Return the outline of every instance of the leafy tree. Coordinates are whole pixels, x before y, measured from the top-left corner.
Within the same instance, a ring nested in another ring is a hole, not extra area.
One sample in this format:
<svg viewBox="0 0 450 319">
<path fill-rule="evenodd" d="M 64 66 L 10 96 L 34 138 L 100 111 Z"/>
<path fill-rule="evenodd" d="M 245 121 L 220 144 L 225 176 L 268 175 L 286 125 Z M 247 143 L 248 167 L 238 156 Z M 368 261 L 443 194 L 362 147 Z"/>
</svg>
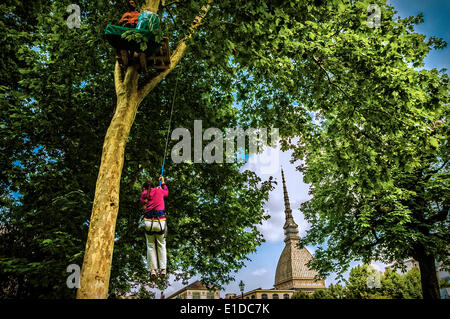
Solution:
<svg viewBox="0 0 450 319">
<path fill-rule="evenodd" d="M 260 89 L 245 95 L 244 111 L 249 122 L 283 127 L 283 149 L 292 148 L 294 152 L 293 160 L 303 160 L 298 168 L 303 174 L 305 183 L 310 184 L 311 200 L 303 203 L 301 209 L 311 226 L 300 244 L 319 246 L 310 265 L 324 278 L 333 271 L 342 274 L 347 270 L 351 261 L 358 260 L 367 263 L 374 259 L 389 263 L 412 257 L 420 263 L 421 284 L 424 298 L 440 299 L 434 261 L 440 259 L 449 264 L 449 205 L 448 132 L 448 74 L 435 70 L 416 69 L 423 66 L 423 59 L 430 50 L 443 48 L 447 44 L 441 39 L 414 33 L 414 25 L 423 21 L 423 16 L 394 19 L 395 10 L 383 1 L 371 1 L 380 7 L 382 18 L 380 28 L 368 28 L 365 14 L 369 1 L 345 2 L 328 1 L 308 11 L 321 22 L 303 21 L 310 31 L 304 33 L 311 42 L 303 47 L 302 37 L 296 27 L 289 29 L 300 39 L 296 42 L 299 52 L 289 57 L 294 61 L 291 68 L 271 73 L 269 83 L 276 83 L 273 87 L 256 84 Z M 296 86 L 291 86 L 282 73 L 291 73 Z M 241 85 L 253 87 L 249 80 Z M 300 137 L 295 144 L 292 137 Z"/>
<path fill-rule="evenodd" d="M 330 293 L 329 295 L 328 289 L 316 289 L 312 295 L 311 294 L 311 299 L 332 299 Z"/>
<path fill-rule="evenodd" d="M 344 299 L 345 297 L 345 289 L 342 285 L 338 284 L 330 284 L 328 288 L 327 289 L 328 294 L 331 300 L 332 299 Z"/>
<path fill-rule="evenodd" d="M 345 292 L 346 298 L 351 299 L 368 299 L 373 292 L 373 291 L 367 284 L 368 280 L 371 270 L 369 269 L 370 265 L 359 265 L 351 269 L 349 276 L 349 278 L 346 283 Z"/>
<path fill-rule="evenodd" d="M 408 271 L 405 275 L 402 276 L 404 291 L 403 295 L 405 299 L 421 299 L 423 298 L 421 286 L 421 280 L 420 271 L 417 267 L 413 267 L 412 269 Z"/>
<path fill-rule="evenodd" d="M 370 294 L 368 298 L 369 299 L 393 299 L 389 296 L 377 294 Z"/>
<path fill-rule="evenodd" d="M 338 284 L 334 285 L 330 284 L 329 288 L 317 290 L 311 296 L 312 299 L 397 299 L 422 299 L 422 294 L 419 269 L 415 267 L 403 275 L 401 275 L 389 267 L 381 277 L 381 285 L 375 289 L 369 285 L 371 275 L 378 271 L 369 265 L 359 265 L 351 269 L 347 285 L 344 287 Z"/>
<path fill-rule="evenodd" d="M 311 296 L 307 293 L 301 290 L 297 290 L 291 297 L 291 299 L 311 299 Z"/>
<path fill-rule="evenodd" d="M 406 289 L 405 282 L 402 278 L 400 274 L 393 270 L 389 268 L 385 272 L 385 273 L 381 281 L 382 286 L 380 292 L 385 295 L 390 296 L 395 299 L 401 299 L 405 298 L 406 293 Z"/>
<path fill-rule="evenodd" d="M 117 104 L 114 114 L 105 136 L 93 204 L 89 230 L 84 257 L 80 287 L 77 293 L 77 298 L 103 298 L 107 297 L 110 276 L 114 243 L 116 221 L 119 208 L 120 181 L 124 163 L 125 146 L 127 141 L 139 106 L 144 99 L 175 67 L 182 57 L 186 48 L 186 42 L 191 38 L 211 7 L 210 3 L 203 6 L 194 18 L 187 34 L 183 35 L 170 59 L 171 67 L 163 72 L 154 75 L 149 79 L 144 79 L 144 83 L 139 86 L 139 68 L 136 64 L 128 66 L 125 72 L 120 71 L 119 61 L 116 61 L 114 79 Z M 159 8 L 159 0 L 147 0 L 141 9 L 157 13 Z"/>
<path fill-rule="evenodd" d="M 420 271 L 417 267 L 414 267 L 405 274 L 399 274 L 394 270 L 390 268 L 387 269 L 381 279 L 381 288 L 377 293 L 385 298 L 400 299 L 421 299 L 422 295 Z"/>
<path fill-rule="evenodd" d="M 345 288 L 339 284 L 333 285 L 332 283 L 328 288 L 315 291 L 311 297 L 314 299 L 421 299 L 422 295 L 420 279 L 420 272 L 418 268 L 413 268 L 405 274 L 401 275 L 389 267 L 381 277 L 380 284 L 378 287 L 371 287 L 370 282 L 371 275 L 378 271 L 369 265 L 359 265 L 351 269 Z"/>
</svg>

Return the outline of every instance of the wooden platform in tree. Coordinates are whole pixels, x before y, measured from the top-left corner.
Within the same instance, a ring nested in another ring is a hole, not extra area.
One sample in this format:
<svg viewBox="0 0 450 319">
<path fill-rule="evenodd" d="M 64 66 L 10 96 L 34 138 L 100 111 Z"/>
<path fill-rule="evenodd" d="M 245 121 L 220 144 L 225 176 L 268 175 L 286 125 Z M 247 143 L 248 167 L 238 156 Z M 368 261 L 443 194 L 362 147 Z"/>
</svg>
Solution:
<svg viewBox="0 0 450 319">
<path fill-rule="evenodd" d="M 161 43 L 160 49 L 154 55 L 146 57 L 147 59 L 147 69 L 168 69 L 170 66 L 170 54 L 169 39 L 166 37 L 164 37 Z"/>
<path fill-rule="evenodd" d="M 170 68 L 170 54 L 169 39 L 165 36 L 162 41 L 159 45 L 156 43 L 157 48 L 153 50 L 151 55 L 146 55 L 145 52 L 140 51 L 136 50 L 129 50 L 125 49 L 117 50 L 116 58 L 119 60 L 121 67 L 125 70 L 128 65 L 136 63 L 140 65 L 140 72 L 147 72 L 148 70 L 155 69 L 164 70 Z"/>
</svg>

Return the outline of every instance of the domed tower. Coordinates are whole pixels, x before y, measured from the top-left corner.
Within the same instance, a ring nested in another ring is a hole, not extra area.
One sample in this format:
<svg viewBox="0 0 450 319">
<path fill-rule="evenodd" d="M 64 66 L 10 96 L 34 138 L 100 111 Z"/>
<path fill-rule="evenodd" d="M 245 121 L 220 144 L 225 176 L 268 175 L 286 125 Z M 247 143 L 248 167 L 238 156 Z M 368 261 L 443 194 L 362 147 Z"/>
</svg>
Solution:
<svg viewBox="0 0 450 319">
<path fill-rule="evenodd" d="M 284 231 L 285 239 L 284 238 L 285 245 L 278 262 L 276 270 L 274 287 L 279 290 L 284 289 L 300 289 L 310 293 L 317 289 L 325 288 L 325 280 L 321 280 L 315 281 L 314 278 L 318 273 L 308 268 L 306 265 L 313 257 L 309 251 L 305 248 L 300 249 L 296 247 L 300 238 L 298 230 L 298 226 L 295 222 L 292 215 L 292 211 L 290 207 L 289 199 L 283 170 L 281 170 L 282 174 L 283 189 L 284 195 L 286 221 L 283 227 Z"/>
</svg>

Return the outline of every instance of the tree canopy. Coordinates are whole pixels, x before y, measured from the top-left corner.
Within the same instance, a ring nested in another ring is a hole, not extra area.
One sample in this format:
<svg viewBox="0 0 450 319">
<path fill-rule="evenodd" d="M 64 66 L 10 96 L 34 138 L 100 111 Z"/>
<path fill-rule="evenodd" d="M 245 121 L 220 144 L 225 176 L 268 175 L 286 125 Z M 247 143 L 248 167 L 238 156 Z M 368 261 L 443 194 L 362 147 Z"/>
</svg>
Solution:
<svg viewBox="0 0 450 319">
<path fill-rule="evenodd" d="M 349 277 L 345 282 L 344 287 L 340 284 L 331 284 L 325 289 L 320 289 L 316 290 L 310 295 L 302 291 L 299 291 L 292 295 L 292 299 L 422 299 L 422 295 L 420 271 L 416 266 L 404 274 L 400 274 L 388 267 L 383 274 L 369 265 L 365 264 L 356 266 L 350 270 Z M 375 273 L 379 277 L 380 281 L 379 285 L 370 287 L 370 276 Z"/>
<path fill-rule="evenodd" d="M 275 67 L 263 75 L 262 83 L 249 79 L 241 86 L 256 89 L 243 98 L 243 109 L 247 120 L 264 126 L 273 123 L 283 128 L 283 149 L 294 149 L 293 161 L 300 160 L 298 168 L 310 188 L 311 200 L 302 204 L 301 210 L 312 227 L 300 244 L 318 246 L 312 266 L 324 277 L 335 271 L 341 274 L 347 270 L 351 260 L 361 260 L 366 263 L 373 259 L 389 263 L 413 257 L 421 263 L 424 296 L 438 296 L 438 286 L 435 274 L 435 260 L 443 261 L 448 268 L 449 234 L 448 101 L 448 75 L 445 70 L 423 70 L 423 59 L 430 50 L 444 48 L 447 44 L 441 39 L 425 36 L 414 31 L 414 26 L 423 21 L 423 16 L 396 18 L 394 8 L 381 1 L 372 2 L 380 7 L 382 18 L 380 28 L 369 28 L 364 13 L 370 1 L 317 1 L 306 10 L 302 21 L 290 19 L 290 33 L 295 40 L 281 50 L 293 50 L 286 55 L 285 67 Z M 295 143 L 293 137 L 300 137 Z M 267 55 L 268 60 L 275 56 Z"/>
</svg>

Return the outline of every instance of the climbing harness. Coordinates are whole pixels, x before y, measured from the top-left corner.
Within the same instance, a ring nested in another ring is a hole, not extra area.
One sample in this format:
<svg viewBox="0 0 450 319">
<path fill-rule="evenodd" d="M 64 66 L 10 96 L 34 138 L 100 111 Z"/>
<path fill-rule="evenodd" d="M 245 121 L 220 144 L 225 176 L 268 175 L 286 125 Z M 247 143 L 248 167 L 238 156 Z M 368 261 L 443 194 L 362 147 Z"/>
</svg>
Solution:
<svg viewBox="0 0 450 319">
<path fill-rule="evenodd" d="M 157 215 L 152 212 L 151 213 L 151 217 L 149 218 L 152 218 L 150 230 L 148 231 L 144 229 L 145 233 L 149 235 L 157 234 L 158 235 L 164 235 L 166 238 L 166 229 L 167 229 L 166 225 L 167 223 L 164 224 L 164 229 L 161 224 L 160 215 Z M 154 219 L 155 217 L 157 218 L 159 225 L 160 231 L 154 231 L 153 229 L 153 225 L 155 221 Z"/>
<path fill-rule="evenodd" d="M 144 229 L 145 233 L 150 236 L 153 235 L 163 235 L 166 240 L 167 236 L 167 222 L 164 223 L 164 227 L 162 227 L 160 217 L 160 215 L 154 214 L 153 210 L 151 213 L 151 218 L 152 218 L 150 230 L 148 231 Z M 156 260 L 158 267 L 160 263 L 160 260 L 157 247 L 157 240 L 156 236 L 154 238 L 154 247 L 156 254 Z M 154 219 L 155 215 L 158 220 L 160 231 L 157 231 L 153 230 L 153 225 L 155 221 Z"/>
<path fill-rule="evenodd" d="M 164 152 L 164 156 L 162 166 L 161 175 L 159 176 L 163 177 L 164 171 L 165 161 L 168 143 L 171 125 L 173 110 L 176 95 L 178 80 L 179 78 L 177 73 L 177 75 L 176 82 L 174 90 L 170 115 L 169 124 L 167 132 L 165 148 Z M 161 186 L 161 182 L 160 180 L 160 185 L 158 186 Z"/>
</svg>

